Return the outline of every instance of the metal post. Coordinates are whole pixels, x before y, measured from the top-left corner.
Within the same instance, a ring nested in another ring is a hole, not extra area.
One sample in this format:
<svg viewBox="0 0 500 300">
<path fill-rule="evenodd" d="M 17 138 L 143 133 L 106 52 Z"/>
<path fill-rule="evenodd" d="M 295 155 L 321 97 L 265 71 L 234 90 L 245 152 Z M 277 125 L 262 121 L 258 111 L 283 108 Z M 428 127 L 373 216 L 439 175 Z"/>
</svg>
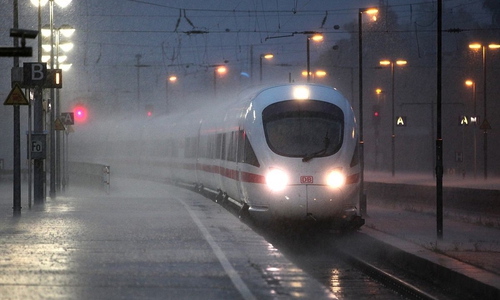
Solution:
<svg viewBox="0 0 500 300">
<path fill-rule="evenodd" d="M 34 159 L 33 162 L 34 169 L 33 174 L 33 192 L 34 204 L 43 204 L 45 200 L 44 190 L 45 184 L 46 176 L 44 168 L 44 159 Z M 34 132 L 39 133 L 43 132 L 43 95 L 41 87 L 38 86 L 34 88 L 34 113 L 33 124 Z M 38 11 L 38 62 L 41 62 L 42 52 L 41 17 L 41 0 L 39 0 Z"/>
<path fill-rule="evenodd" d="M 19 105 L 14 105 L 14 115 L 13 119 L 14 135 L 13 157 L 14 157 L 13 199 L 13 212 L 14 216 L 19 216 L 21 213 L 21 192 L 20 151 L 20 109 Z M 18 0 L 13 0 L 13 26 L 16 30 L 18 27 Z M 15 56 L 13 60 L 13 64 L 14 68 L 19 67 L 19 58 Z M 13 41 L 15 49 L 19 46 L 19 42 L 16 36 Z"/>
<path fill-rule="evenodd" d="M 140 60 L 142 56 L 143 55 L 137 54 L 136 56 L 137 62 L 137 66 L 136 64 L 137 70 L 137 93 L 138 109 L 140 109 L 141 102 L 140 98 L 140 69 L 141 65 L 140 64 Z"/>
<path fill-rule="evenodd" d="M 32 141 L 32 101 L 31 97 L 28 97 L 29 104 L 28 109 L 28 163 L 28 207 L 31 208 L 32 204 L 32 153 L 31 149 Z"/>
<path fill-rule="evenodd" d="M 263 59 L 262 55 L 262 53 L 259 58 L 260 58 L 259 63 L 260 67 L 259 71 L 260 69 L 260 83 L 262 83 L 263 76 L 262 69 L 263 66 L 262 57 Z"/>
<path fill-rule="evenodd" d="M 391 96 L 392 100 L 391 109 L 391 153 L 392 165 L 391 169 L 393 178 L 395 175 L 395 71 L 394 62 L 391 62 Z"/>
<path fill-rule="evenodd" d="M 51 198 L 56 198 L 56 175 L 55 138 L 55 98 L 54 88 L 50 88 L 50 117 L 49 121 L 50 127 L 50 190 L 49 194 Z M 54 40 L 53 17 L 53 12 L 54 0 L 49 0 L 50 8 L 49 20 L 50 28 L 50 40 L 51 44 L 50 59 L 50 67 L 52 71 L 54 68 Z"/>
<path fill-rule="evenodd" d="M 310 69 L 310 38 L 311 37 L 307 36 L 307 45 L 306 49 L 307 55 L 307 82 L 309 83 L 311 78 Z"/>
<path fill-rule="evenodd" d="M 436 209 L 437 235 L 438 239 L 443 240 L 443 151 L 442 128 L 442 76 L 442 0 L 438 0 L 437 35 L 437 127 L 436 150 Z"/>
<path fill-rule="evenodd" d="M 55 130 L 56 140 L 56 163 L 55 161 L 56 167 L 56 174 L 55 172 L 56 180 L 56 191 L 59 192 L 61 191 L 61 137 L 60 130 Z M 56 41 L 55 45 L 56 51 L 56 69 L 59 69 L 59 55 L 60 35 L 60 31 L 61 30 L 57 29 L 56 34 Z M 55 114 L 57 118 L 60 118 L 60 91 L 58 88 L 55 92 Z"/>
<path fill-rule="evenodd" d="M 214 78 L 213 84 L 214 90 L 214 97 L 218 96 L 217 95 L 216 82 L 217 69 L 214 69 L 214 76 L 213 74 Z"/>
<path fill-rule="evenodd" d="M 359 86 L 359 134 L 360 138 L 359 143 L 360 174 L 360 189 L 359 193 L 360 209 L 361 214 L 363 215 L 367 214 L 367 208 L 366 197 L 364 191 L 364 146 L 363 123 L 363 86 L 362 47 L 362 19 L 363 9 L 359 9 L 358 20 L 358 72 L 359 76 L 358 80 Z"/>
<path fill-rule="evenodd" d="M 486 60 L 486 45 L 482 45 L 482 54 L 483 76 L 483 86 L 484 108 L 484 119 L 486 122 L 487 118 L 487 81 Z M 484 140 L 483 146 L 484 156 L 484 178 L 486 181 L 488 173 L 487 166 L 488 168 L 487 161 L 487 129 L 485 128 L 483 132 Z"/>
<path fill-rule="evenodd" d="M 476 128 L 473 129 L 474 147 L 474 179 L 478 178 L 477 177 L 477 145 Z M 472 89 L 473 105 L 474 109 L 473 113 L 476 120 L 475 126 L 477 127 L 478 126 L 477 121 L 476 101 L 476 84 L 474 81 L 472 85 Z"/>
</svg>

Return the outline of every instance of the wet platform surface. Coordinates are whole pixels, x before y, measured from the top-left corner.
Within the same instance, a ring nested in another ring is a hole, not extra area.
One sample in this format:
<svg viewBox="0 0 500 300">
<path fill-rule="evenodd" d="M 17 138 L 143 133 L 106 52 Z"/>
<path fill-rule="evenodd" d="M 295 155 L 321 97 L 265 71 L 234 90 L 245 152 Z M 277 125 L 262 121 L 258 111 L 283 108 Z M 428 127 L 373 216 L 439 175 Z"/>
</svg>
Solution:
<svg viewBox="0 0 500 300">
<path fill-rule="evenodd" d="M 180 188 L 143 181 L 137 189 L 133 180 L 121 179 L 113 182 L 111 193 L 108 197 L 101 191 L 88 191 L 73 189 L 42 206 L 35 206 L 28 210 L 25 194 L 23 198 L 21 217 L 12 217 L 12 184 L 1 183 L 0 210 L 0 292 L 2 299 L 32 299 L 51 298 L 74 299 L 133 299 L 156 298 L 205 299 L 278 299 L 299 298 L 330 299 L 335 297 L 328 289 L 290 261 L 278 250 L 223 208 L 199 195 Z M 437 237 L 434 208 L 427 205 L 409 207 L 391 204 L 390 199 L 369 199 L 367 222 L 360 232 L 403 252 L 407 261 L 413 260 L 426 271 L 438 272 L 440 268 L 458 274 L 456 283 L 469 286 L 474 290 L 488 290 L 492 299 L 499 299 L 500 287 L 500 220 L 494 216 L 487 219 L 473 212 L 445 211 L 442 240 Z M 433 186 L 433 176 L 397 176 L 397 183 Z M 474 189 L 474 181 L 463 182 L 447 179 L 444 186 L 456 186 Z M 476 189 L 494 189 L 500 186 L 500 181 L 490 180 L 486 182 L 479 181 Z M 367 179 L 391 184 L 391 175 L 367 174 Z"/>
<path fill-rule="evenodd" d="M 496 213 L 500 207 L 498 196 L 500 188 L 500 178 L 481 179 L 463 178 L 456 176 L 444 176 L 443 182 L 444 187 L 451 188 L 467 189 L 473 193 L 480 193 L 485 190 L 490 191 L 492 196 L 488 201 L 493 205 L 486 214 L 471 210 L 449 208 L 446 202 L 443 211 L 443 226 L 442 239 L 437 236 L 437 220 L 435 210 L 435 198 L 429 201 L 413 202 L 409 205 L 404 204 L 404 198 L 399 200 L 368 198 L 366 223 L 361 232 L 400 249 L 404 252 L 412 255 L 416 261 L 423 259 L 439 267 L 458 273 L 456 281 L 458 285 L 470 285 L 472 289 L 489 289 L 491 299 L 500 299 L 500 216 Z M 378 173 L 366 172 L 366 182 L 386 183 L 390 189 L 391 184 L 404 184 L 406 189 L 410 189 L 414 186 L 435 186 L 435 178 L 430 174 L 399 174 L 393 178 L 390 173 Z"/>
<path fill-rule="evenodd" d="M 326 288 L 293 264 L 271 245 L 219 205 L 195 193 L 176 187 L 147 182 L 140 182 L 140 189 L 134 187 L 137 183 L 126 179 L 114 181 L 111 195 L 107 196 L 90 191 L 68 192 L 71 196 L 59 196 L 43 205 L 23 208 L 20 217 L 12 217 L 12 199 L 8 197 L 9 192 L 2 194 L 0 208 L 0 294 L 2 299 L 286 299 L 290 298 L 307 299 L 330 299 L 335 297 Z M 3 190 L 10 188 L 3 185 Z"/>
</svg>

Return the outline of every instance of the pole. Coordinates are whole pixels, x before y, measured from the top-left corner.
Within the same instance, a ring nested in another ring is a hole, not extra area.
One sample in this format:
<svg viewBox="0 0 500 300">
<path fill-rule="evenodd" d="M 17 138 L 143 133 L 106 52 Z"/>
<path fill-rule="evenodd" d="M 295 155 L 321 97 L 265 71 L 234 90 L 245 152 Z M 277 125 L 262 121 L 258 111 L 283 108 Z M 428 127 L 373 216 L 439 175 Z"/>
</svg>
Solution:
<svg viewBox="0 0 500 300">
<path fill-rule="evenodd" d="M 251 82 L 253 85 L 254 80 L 253 75 L 253 45 L 250 45 L 250 74 Z"/>
<path fill-rule="evenodd" d="M 307 75 L 307 82 L 309 83 L 311 78 L 310 69 L 310 38 L 311 37 L 307 36 L 307 44 L 306 48 L 307 56 Z"/>
<path fill-rule="evenodd" d="M 259 68 L 260 74 L 260 83 L 262 83 L 263 76 L 262 69 L 263 66 L 262 57 L 263 59 L 262 55 L 262 53 L 259 58 L 260 58 L 259 62 L 260 70 Z"/>
<path fill-rule="evenodd" d="M 482 45 L 482 54 L 483 76 L 483 86 L 484 106 L 484 120 L 487 120 L 487 81 L 486 60 L 486 45 Z M 487 170 L 487 129 L 485 128 L 483 132 L 484 140 L 483 146 L 484 156 L 484 179 L 487 180 L 488 171 Z"/>
<path fill-rule="evenodd" d="M 437 127 L 436 150 L 436 206 L 437 236 L 441 241 L 443 238 L 443 156 L 442 123 L 442 113 L 441 109 L 442 103 L 442 51 L 442 0 L 438 0 L 438 5 L 437 14 L 438 12 L 437 23 Z"/>
<path fill-rule="evenodd" d="M 391 97 L 392 101 L 391 106 L 391 158 L 392 162 L 391 167 L 392 177 L 396 176 L 395 175 L 395 121 L 395 71 L 394 62 L 391 62 Z"/>
<path fill-rule="evenodd" d="M 136 56 L 137 62 L 137 93 L 138 109 L 140 109 L 141 100 L 140 99 L 140 69 L 141 65 L 140 64 L 140 60 L 142 56 L 141 54 L 137 54 Z"/>
<path fill-rule="evenodd" d="M 49 120 L 50 127 L 50 190 L 49 194 L 52 199 L 56 198 L 56 159 L 55 126 L 55 92 L 54 88 L 50 88 L 50 122 Z M 54 68 L 54 40 L 53 17 L 53 12 L 54 0 L 49 0 L 50 8 L 49 20 L 50 28 L 50 39 L 51 43 L 50 60 L 50 67 L 52 71 Z"/>
<path fill-rule="evenodd" d="M 33 192 L 34 204 L 43 204 L 45 199 L 44 191 L 46 176 L 44 168 L 44 159 L 34 159 L 33 163 L 34 167 L 33 176 Z M 34 111 L 33 122 L 34 132 L 39 133 L 43 133 L 43 98 L 42 89 L 39 85 L 34 88 Z M 42 52 L 41 18 L 41 0 L 39 0 L 38 13 L 38 62 L 41 62 Z"/>
<path fill-rule="evenodd" d="M 165 112 L 168 113 L 169 105 L 169 94 L 168 87 L 169 77 L 167 73 L 166 83 L 165 88 L 166 86 L 166 100 L 165 104 L 166 102 Z"/>
<path fill-rule="evenodd" d="M 32 143 L 32 102 L 30 98 L 27 100 L 29 101 L 28 112 L 28 165 L 28 206 L 31 210 L 32 202 L 32 151 L 31 147 Z"/>
<path fill-rule="evenodd" d="M 367 214 L 367 208 L 366 197 L 364 193 L 364 146 L 363 123 L 363 86 L 362 47 L 362 18 L 363 10 L 359 8 L 358 21 L 358 72 L 359 76 L 358 80 L 359 86 L 359 133 L 360 137 L 359 146 L 360 172 L 360 188 L 359 195 L 360 209 L 360 213 L 363 215 Z"/>
<path fill-rule="evenodd" d="M 21 192 L 20 151 L 20 109 L 19 105 L 14 105 L 14 114 L 13 118 L 14 136 L 13 155 L 14 159 L 13 186 L 13 212 L 14 216 L 20 216 L 21 212 Z M 18 27 L 18 0 L 13 0 L 13 26 L 16 30 Z M 13 60 L 13 64 L 14 68 L 19 67 L 19 58 L 15 56 Z M 17 37 L 13 41 L 14 46 L 16 49 L 19 45 L 19 41 Z"/>
<path fill-rule="evenodd" d="M 476 128 L 473 129 L 474 149 L 474 179 L 478 178 L 477 177 L 477 143 Z M 477 127 L 477 120 L 476 101 L 476 83 L 474 82 L 473 81 L 472 88 L 473 105 L 474 109 L 473 114 L 476 119 L 475 127 L 476 125 Z"/>
<path fill-rule="evenodd" d="M 59 192 L 61 191 L 61 137 L 60 130 L 55 130 L 56 138 L 56 171 L 55 176 L 56 174 L 56 191 Z M 60 91 L 58 88 L 55 92 L 55 110 L 56 108 L 55 114 L 57 118 L 60 118 Z M 60 35 L 60 31 L 61 30 L 57 29 L 56 41 L 55 45 L 56 51 L 56 69 L 59 69 L 59 55 Z"/>
<path fill-rule="evenodd" d="M 217 75 L 216 71 L 217 72 L 215 68 L 214 71 L 214 75 L 213 73 L 214 79 L 213 83 L 214 91 L 214 97 L 218 96 L 217 95 L 216 82 L 216 73 Z"/>
</svg>

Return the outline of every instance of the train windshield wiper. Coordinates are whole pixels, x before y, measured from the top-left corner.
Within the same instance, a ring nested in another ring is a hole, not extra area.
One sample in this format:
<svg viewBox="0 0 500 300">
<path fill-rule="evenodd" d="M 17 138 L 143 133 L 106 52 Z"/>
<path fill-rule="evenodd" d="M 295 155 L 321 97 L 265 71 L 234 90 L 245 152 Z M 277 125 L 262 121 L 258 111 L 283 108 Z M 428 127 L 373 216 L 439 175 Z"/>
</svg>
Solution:
<svg viewBox="0 0 500 300">
<path fill-rule="evenodd" d="M 316 157 L 321 156 L 325 154 L 330 144 L 330 140 L 328 137 L 328 129 L 323 140 L 324 146 L 322 149 L 316 152 L 306 155 L 302 158 L 302 162 L 307 162 L 311 160 Z"/>
</svg>

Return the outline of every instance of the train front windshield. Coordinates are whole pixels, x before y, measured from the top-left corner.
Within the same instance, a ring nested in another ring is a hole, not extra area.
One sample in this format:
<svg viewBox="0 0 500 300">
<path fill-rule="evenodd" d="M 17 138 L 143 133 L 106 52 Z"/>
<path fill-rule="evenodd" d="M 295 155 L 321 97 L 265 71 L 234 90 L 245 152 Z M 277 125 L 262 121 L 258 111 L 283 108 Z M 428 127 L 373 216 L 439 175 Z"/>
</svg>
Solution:
<svg viewBox="0 0 500 300">
<path fill-rule="evenodd" d="M 274 103 L 263 110 L 263 121 L 265 134 L 268 145 L 273 152 L 279 155 L 289 157 L 301 157 L 305 160 L 309 160 L 315 157 L 323 157 L 333 155 L 341 148 L 343 140 L 344 124 L 344 115 L 341 109 L 337 106 L 333 104 L 321 101 L 309 100 L 299 101 L 293 100 Z"/>
</svg>

